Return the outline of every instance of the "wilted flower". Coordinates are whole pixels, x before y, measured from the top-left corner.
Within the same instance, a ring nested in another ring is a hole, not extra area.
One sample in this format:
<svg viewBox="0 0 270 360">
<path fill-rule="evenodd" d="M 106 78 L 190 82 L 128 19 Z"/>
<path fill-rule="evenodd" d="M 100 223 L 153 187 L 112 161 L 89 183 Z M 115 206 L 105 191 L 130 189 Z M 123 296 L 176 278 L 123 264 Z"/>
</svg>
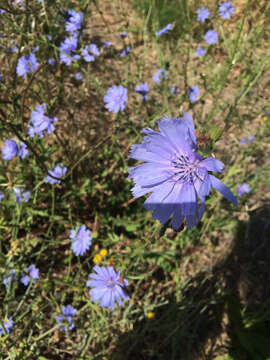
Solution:
<svg viewBox="0 0 270 360">
<path fill-rule="evenodd" d="M 15 0 L 13 1 L 13 5 L 16 9 L 18 6 L 21 10 L 25 10 L 24 4 L 24 0 Z"/>
<path fill-rule="evenodd" d="M 11 274 L 10 272 L 6 274 L 3 278 L 3 283 L 5 286 L 7 290 L 11 284 L 11 282 L 15 279 L 16 271 L 15 269 L 12 269 Z"/>
<path fill-rule="evenodd" d="M 112 45 L 112 42 L 110 41 L 105 41 L 103 47 L 104 48 L 108 47 Z"/>
<path fill-rule="evenodd" d="M 27 55 L 19 58 L 16 70 L 18 75 L 20 76 L 24 76 L 24 78 L 26 78 L 26 74 L 29 73 L 36 71 L 39 65 L 39 64 L 34 53 Z"/>
<path fill-rule="evenodd" d="M 62 313 L 63 315 L 56 316 L 57 323 L 58 321 L 57 327 L 64 330 L 64 331 L 71 330 L 74 328 L 73 317 L 77 312 L 77 309 L 74 308 L 70 305 L 65 305 L 67 306 L 62 306 Z"/>
<path fill-rule="evenodd" d="M 33 282 L 34 284 L 36 279 L 37 280 L 39 277 L 39 269 L 35 267 L 36 266 L 32 264 L 27 268 L 25 270 L 26 274 L 23 275 L 20 281 L 26 286 L 27 286 L 32 278 Z"/>
<path fill-rule="evenodd" d="M 198 56 L 204 56 L 206 53 L 206 49 L 204 47 L 200 46 L 196 49 L 195 54 Z"/>
<path fill-rule="evenodd" d="M 218 35 L 216 31 L 214 30 L 211 30 L 207 31 L 207 32 L 204 37 L 205 41 L 209 44 L 214 44 L 218 42 Z"/>
<path fill-rule="evenodd" d="M 248 138 L 244 138 L 240 139 L 240 143 L 244 145 L 248 142 L 253 142 L 255 138 L 255 136 L 249 136 Z"/>
<path fill-rule="evenodd" d="M 72 10 L 68 10 L 66 13 L 66 25 L 65 27 L 66 31 L 74 32 L 75 31 L 79 30 L 81 27 L 83 19 L 84 16 L 82 12 L 80 13 L 75 12 L 77 11 Z"/>
<path fill-rule="evenodd" d="M 96 273 L 89 274 L 90 280 L 87 281 L 86 285 L 93 288 L 88 292 L 93 302 L 100 301 L 99 305 L 102 307 L 107 307 L 113 309 L 116 301 L 121 307 L 122 303 L 122 298 L 128 301 L 129 297 L 122 288 L 128 285 L 128 281 L 125 279 L 121 279 L 120 271 L 115 272 L 114 267 L 107 267 L 95 265 L 93 269 Z"/>
<path fill-rule="evenodd" d="M 146 101 L 148 99 L 149 85 L 146 83 L 143 83 L 139 84 L 139 86 L 136 86 L 135 91 L 136 92 L 142 95 L 142 101 Z"/>
<path fill-rule="evenodd" d="M 159 36 L 166 33 L 170 30 L 171 30 L 172 26 L 172 24 L 169 24 L 167 25 L 163 28 L 160 30 L 156 32 L 156 36 Z"/>
<path fill-rule="evenodd" d="M 104 102 L 106 103 L 105 108 L 115 113 L 115 114 L 119 112 L 120 110 L 124 110 L 127 102 L 128 97 L 127 96 L 128 90 L 124 87 L 122 85 L 118 86 L 114 85 L 108 89 L 107 93 L 104 97 Z"/>
<path fill-rule="evenodd" d="M 160 68 L 160 70 L 159 68 L 155 74 L 154 73 L 153 79 L 155 83 L 160 84 L 161 84 L 162 80 L 168 79 L 168 71 L 162 68 Z"/>
<path fill-rule="evenodd" d="M 250 188 L 248 184 L 246 183 L 242 183 L 244 184 L 241 184 L 237 186 L 237 191 L 236 189 L 237 194 L 241 197 L 242 196 L 246 193 L 249 193 L 250 192 Z"/>
<path fill-rule="evenodd" d="M 26 144 L 24 142 L 20 142 L 19 152 L 19 156 L 23 159 L 28 156 L 28 152 L 29 154 Z"/>
<path fill-rule="evenodd" d="M 64 168 L 62 164 L 58 164 L 53 168 L 55 169 L 51 170 L 48 171 L 49 175 L 51 175 L 59 179 L 52 178 L 51 176 L 47 176 L 44 181 L 46 182 L 44 183 L 56 184 L 54 183 L 59 183 L 61 182 L 60 178 L 66 174 L 67 169 L 65 166 Z"/>
<path fill-rule="evenodd" d="M 122 52 L 120 53 L 120 57 L 123 57 L 127 55 L 130 51 L 130 47 L 129 46 L 125 48 L 124 48 Z"/>
<path fill-rule="evenodd" d="M 119 38 L 124 38 L 128 36 L 128 32 L 124 31 L 126 32 L 121 33 L 116 36 Z"/>
<path fill-rule="evenodd" d="M 9 316 L 8 321 L 4 321 L 3 324 L 5 328 L 7 334 L 8 333 L 9 335 L 10 330 L 13 326 L 14 325 L 14 321 L 13 321 L 11 316 L 10 318 Z M 4 333 L 4 331 L 1 325 L 0 326 L 0 335 L 3 335 Z"/>
<path fill-rule="evenodd" d="M 204 8 L 206 7 L 198 9 L 197 10 L 197 20 L 201 22 L 203 22 L 209 17 L 210 13 L 208 9 L 209 8 Z"/>
<path fill-rule="evenodd" d="M 89 44 L 91 45 L 87 45 L 82 51 L 82 54 L 86 62 L 91 62 L 95 61 L 96 57 L 100 55 L 100 52 L 98 48 L 95 44 Z"/>
<path fill-rule="evenodd" d="M 184 119 L 180 118 L 171 119 L 166 116 L 158 122 L 160 133 L 149 128 L 142 131 L 146 136 L 141 144 L 132 145 L 131 149 L 130 158 L 147 162 L 129 169 L 129 177 L 136 183 L 132 190 L 134 197 L 142 196 L 150 192 L 151 194 L 144 203 L 146 210 L 154 210 L 153 217 L 164 224 L 172 217 L 170 224 L 175 230 L 179 229 L 185 218 L 188 228 L 194 227 L 202 217 L 205 205 L 205 199 L 209 194 L 212 186 L 219 191 L 230 201 L 236 205 L 237 201 L 229 189 L 218 179 L 207 172 L 221 172 L 224 166 L 222 162 L 212 157 L 203 159 L 201 155 L 196 152 L 196 138 L 194 132 L 193 120 L 191 114 L 184 113 Z"/>
<path fill-rule="evenodd" d="M 170 91 L 172 95 L 175 95 L 179 94 L 180 91 L 179 90 L 176 86 L 171 86 L 170 89 Z"/>
<path fill-rule="evenodd" d="M 200 96 L 200 91 L 198 87 L 194 86 L 190 86 L 192 87 L 189 87 L 188 92 L 189 98 L 191 102 L 196 102 L 198 99 L 199 94 Z"/>
<path fill-rule="evenodd" d="M 23 192 L 22 194 L 22 190 L 20 188 L 16 188 L 15 186 L 14 190 L 16 198 L 17 203 L 21 203 L 22 201 L 26 203 L 29 201 L 31 192 L 29 191 Z"/>
<path fill-rule="evenodd" d="M 90 234 L 91 233 L 89 229 L 87 229 L 85 225 L 80 225 L 82 226 L 78 226 L 73 230 L 71 230 L 70 235 L 70 239 L 72 243 L 72 249 L 76 256 L 82 255 L 88 250 L 91 245 L 91 242 L 92 238 Z"/>
<path fill-rule="evenodd" d="M 228 1 L 221 3 L 219 7 L 219 15 L 223 18 L 225 19 L 229 19 L 234 12 L 234 6 L 231 1 Z"/>
</svg>

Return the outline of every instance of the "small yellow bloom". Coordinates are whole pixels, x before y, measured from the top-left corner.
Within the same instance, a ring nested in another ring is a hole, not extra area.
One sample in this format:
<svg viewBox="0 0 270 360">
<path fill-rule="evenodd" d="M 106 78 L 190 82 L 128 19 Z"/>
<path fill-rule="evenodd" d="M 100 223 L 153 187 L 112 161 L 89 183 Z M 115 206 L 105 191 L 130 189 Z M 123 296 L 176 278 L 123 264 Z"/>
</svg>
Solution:
<svg viewBox="0 0 270 360">
<path fill-rule="evenodd" d="M 97 264 L 102 260 L 102 256 L 100 254 L 96 254 L 98 255 L 95 255 L 93 260 L 95 264 Z"/>
<path fill-rule="evenodd" d="M 148 312 L 147 314 L 147 318 L 150 319 L 156 318 L 155 317 L 155 313 L 153 312 Z"/>
<path fill-rule="evenodd" d="M 100 252 L 100 254 L 103 258 L 104 257 L 107 255 L 108 251 L 106 249 L 102 249 Z"/>
</svg>

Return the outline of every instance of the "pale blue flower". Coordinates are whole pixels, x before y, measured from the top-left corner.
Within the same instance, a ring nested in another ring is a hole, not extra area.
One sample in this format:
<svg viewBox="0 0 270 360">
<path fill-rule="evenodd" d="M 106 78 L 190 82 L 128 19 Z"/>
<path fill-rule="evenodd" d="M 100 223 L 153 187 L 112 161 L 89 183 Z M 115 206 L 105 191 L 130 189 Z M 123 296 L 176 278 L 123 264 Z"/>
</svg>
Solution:
<svg viewBox="0 0 270 360">
<path fill-rule="evenodd" d="M 130 157 L 134 159 L 147 162 L 140 165 L 133 167 L 129 170 L 129 178 L 132 178 L 135 184 L 132 190 L 134 197 L 142 196 L 148 193 L 152 193 L 143 204 L 147 210 L 154 210 L 153 217 L 164 224 L 171 218 L 170 224 L 175 230 L 179 229 L 185 219 L 188 227 L 189 228 L 194 227 L 203 216 L 205 204 L 205 199 L 210 193 L 212 187 L 219 191 L 230 201 L 237 205 L 237 201 L 229 189 L 218 179 L 208 172 L 221 172 L 224 166 L 222 162 L 213 157 L 209 157 L 205 159 L 196 151 L 196 142 L 195 131 L 191 114 L 184 113 L 184 119 L 180 118 L 176 118 L 172 119 L 167 116 L 160 120 L 158 124 L 160 132 L 155 131 L 149 128 L 142 130 L 146 136 L 141 144 L 132 145 L 131 150 Z"/>
<path fill-rule="evenodd" d="M 82 226 L 78 226 L 73 230 L 71 230 L 70 235 L 69 237 L 72 243 L 72 249 L 75 255 L 77 256 L 85 254 L 85 253 L 90 247 L 92 238 L 90 234 L 91 233 L 89 229 L 87 229 L 85 225 L 80 225 Z"/>
<path fill-rule="evenodd" d="M 120 271 L 115 272 L 114 268 L 110 266 L 111 267 L 97 266 L 97 265 L 92 269 L 96 272 L 89 274 L 90 280 L 87 281 L 86 285 L 93 288 L 89 292 L 92 301 L 95 302 L 100 301 L 99 304 L 102 307 L 108 307 L 109 309 L 113 309 L 116 301 L 121 307 L 122 303 L 122 298 L 128 301 L 129 297 L 125 292 L 123 288 L 128 285 L 128 281 L 125 279 L 121 279 Z"/>
<path fill-rule="evenodd" d="M 114 85 L 108 89 L 107 93 L 104 97 L 104 102 L 106 103 L 105 108 L 115 113 L 115 114 L 119 112 L 120 110 L 124 110 L 125 109 L 128 97 L 127 96 L 128 90 L 124 87 L 122 85 L 118 86 Z"/>
</svg>

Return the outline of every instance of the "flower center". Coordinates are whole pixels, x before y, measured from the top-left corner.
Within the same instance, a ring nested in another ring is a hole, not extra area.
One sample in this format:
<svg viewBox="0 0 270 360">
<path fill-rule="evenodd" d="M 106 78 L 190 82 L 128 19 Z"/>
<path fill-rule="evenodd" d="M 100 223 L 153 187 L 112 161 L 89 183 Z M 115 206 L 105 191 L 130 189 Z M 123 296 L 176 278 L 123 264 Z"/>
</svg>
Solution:
<svg viewBox="0 0 270 360">
<path fill-rule="evenodd" d="M 107 282 L 107 286 L 111 288 L 113 288 L 115 285 L 115 281 L 111 278 L 109 278 Z"/>
<path fill-rule="evenodd" d="M 193 183 L 199 176 L 197 169 L 198 165 L 198 162 L 191 162 L 188 156 L 186 155 L 180 155 L 175 158 L 171 163 L 174 168 L 174 172 L 176 176 L 175 180 L 182 183 L 186 182 Z"/>
</svg>

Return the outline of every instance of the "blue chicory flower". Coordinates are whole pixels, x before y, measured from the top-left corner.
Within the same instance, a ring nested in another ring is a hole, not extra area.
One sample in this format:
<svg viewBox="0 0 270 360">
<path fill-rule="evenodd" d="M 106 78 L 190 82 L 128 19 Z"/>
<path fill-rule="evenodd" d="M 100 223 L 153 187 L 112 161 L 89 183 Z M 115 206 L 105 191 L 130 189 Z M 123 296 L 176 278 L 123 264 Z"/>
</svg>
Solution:
<svg viewBox="0 0 270 360">
<path fill-rule="evenodd" d="M 16 199 L 17 204 L 18 203 L 21 203 L 22 201 L 26 203 L 29 201 L 31 192 L 29 191 L 21 192 L 23 191 L 19 188 L 16 188 L 15 186 L 14 191 Z"/>
<path fill-rule="evenodd" d="M 39 64 L 34 53 L 32 53 L 25 56 L 20 57 L 18 60 L 18 62 L 16 70 L 18 75 L 20 76 L 24 76 L 25 79 L 27 75 L 27 73 L 31 73 L 37 70 Z"/>
<path fill-rule="evenodd" d="M 6 288 L 7 289 L 8 289 L 14 279 L 15 279 L 16 271 L 15 269 L 12 269 L 11 274 L 10 272 L 6 273 L 7 274 L 3 277 L 3 281 L 2 281 Z"/>
<path fill-rule="evenodd" d="M 5 144 L 2 148 L 2 156 L 3 160 L 10 160 L 14 157 L 17 156 L 18 152 L 18 146 L 16 142 L 16 141 L 9 139 L 11 140 L 5 140 Z"/>
<path fill-rule="evenodd" d="M 67 168 L 65 167 L 60 163 L 55 166 L 53 170 L 49 170 L 48 173 L 50 173 L 48 174 L 60 179 L 56 179 L 50 176 L 47 176 L 44 181 L 45 181 L 45 183 L 55 184 L 56 183 L 61 183 L 61 182 L 60 178 L 66 174 Z"/>
<path fill-rule="evenodd" d="M 27 286 L 32 278 L 33 282 L 34 284 L 36 279 L 37 280 L 39 277 L 39 269 L 35 267 L 36 266 L 32 264 L 27 268 L 24 269 L 25 273 L 22 277 L 20 281 L 26 286 Z"/>
<path fill-rule="evenodd" d="M 227 19 L 229 19 L 234 13 L 234 6 L 231 1 L 227 1 L 222 3 L 219 5 L 219 14 L 222 18 Z"/>
<path fill-rule="evenodd" d="M 140 86 L 136 86 L 135 91 L 136 92 L 140 94 L 141 94 L 142 98 L 141 97 L 142 101 L 147 101 L 148 98 L 149 86 L 147 83 L 142 83 L 140 84 L 138 85 Z"/>
<path fill-rule="evenodd" d="M 24 142 L 20 142 L 19 153 L 19 157 L 20 155 L 21 159 L 23 159 L 28 156 L 29 152 L 25 143 Z"/>
<path fill-rule="evenodd" d="M 171 31 L 172 25 L 173 24 L 169 24 L 167 25 L 163 28 L 160 30 L 156 32 L 156 36 L 162 36 L 160 35 L 167 33 L 170 29 Z"/>
<path fill-rule="evenodd" d="M 102 307 L 108 307 L 109 309 L 113 309 L 116 301 L 121 307 L 122 303 L 122 298 L 128 301 L 129 297 L 122 288 L 128 285 L 128 281 L 125 279 L 121 280 L 120 271 L 115 271 L 113 267 L 109 267 L 99 266 L 95 265 L 93 269 L 96 272 L 89 275 L 90 280 L 87 281 L 87 286 L 93 287 L 89 292 L 92 301 L 95 302 L 100 301 L 99 305 Z"/>
<path fill-rule="evenodd" d="M 191 102 L 196 102 L 198 99 L 199 94 L 200 96 L 200 91 L 198 87 L 194 86 L 190 86 L 192 87 L 189 87 L 188 92 L 189 98 Z"/>
<path fill-rule="evenodd" d="M 75 78 L 78 82 L 79 81 L 83 79 L 83 77 L 82 73 L 78 72 L 75 74 Z"/>
<path fill-rule="evenodd" d="M 63 315 L 56 316 L 57 323 L 58 321 L 57 327 L 64 330 L 64 331 L 71 330 L 74 328 L 73 317 L 77 312 L 77 309 L 72 307 L 71 305 L 65 305 L 67 306 L 62 306 L 62 313 Z"/>
<path fill-rule="evenodd" d="M 237 191 L 236 189 L 237 194 L 241 197 L 242 196 L 246 193 L 249 193 L 250 192 L 250 188 L 248 184 L 246 183 L 242 183 L 244 184 L 239 184 L 237 187 Z"/>
<path fill-rule="evenodd" d="M 85 47 L 82 51 L 82 53 L 83 57 L 86 62 L 91 62 L 95 61 L 96 57 L 100 55 L 100 52 L 98 48 L 95 44 L 91 44 L 86 46 Z"/>
<path fill-rule="evenodd" d="M 128 32 L 124 31 L 126 32 L 121 33 L 116 36 L 119 38 L 124 38 L 128 36 Z"/>
<path fill-rule="evenodd" d="M 10 318 L 9 316 L 8 321 L 4 321 L 3 324 L 5 328 L 7 334 L 8 333 L 9 335 L 10 330 L 13 326 L 14 325 L 14 321 L 13 321 L 11 316 Z M 4 331 L 1 325 L 0 326 L 0 335 L 3 335 L 4 333 Z"/>
<path fill-rule="evenodd" d="M 1 202 L 4 197 L 4 194 L 1 190 L 0 193 L 0 204 Z"/>
<path fill-rule="evenodd" d="M 105 41 L 103 47 L 104 48 L 106 48 L 112 45 L 112 42 L 110 41 Z"/>
<path fill-rule="evenodd" d="M 173 95 L 175 95 L 179 94 L 180 91 L 179 90 L 176 86 L 171 86 L 170 89 L 170 93 Z"/>
<path fill-rule="evenodd" d="M 70 235 L 70 239 L 72 243 L 72 249 L 75 255 L 77 256 L 85 254 L 85 253 L 90 247 L 92 238 L 90 234 L 91 233 L 89 229 L 87 229 L 85 225 L 80 225 L 82 226 L 78 226 L 73 230 L 71 230 Z"/>
<path fill-rule="evenodd" d="M 248 138 L 244 138 L 240 139 L 240 143 L 244 145 L 246 145 L 248 141 L 249 142 L 253 142 L 255 138 L 255 136 L 249 136 Z"/>
<path fill-rule="evenodd" d="M 153 75 L 153 79 L 155 83 L 160 84 L 161 84 L 162 80 L 164 80 L 168 79 L 168 71 L 162 68 L 159 68 L 155 74 Z"/>
<path fill-rule="evenodd" d="M 54 66 L 56 63 L 56 59 L 54 58 L 49 58 L 48 60 L 48 64 L 52 66 Z"/>
<path fill-rule="evenodd" d="M 195 55 L 200 56 L 200 57 L 205 55 L 206 53 L 206 49 L 204 47 L 200 46 L 199 45 L 195 52 Z"/>
<path fill-rule="evenodd" d="M 78 44 L 78 37 L 76 33 L 73 33 L 72 36 L 68 37 L 60 44 L 59 49 L 61 50 L 60 53 L 60 62 L 65 64 L 69 67 L 73 60 L 77 60 L 81 57 L 79 55 L 75 54 L 72 53 L 76 51 Z"/>
<path fill-rule="evenodd" d="M 13 5 L 16 9 L 18 6 L 21 10 L 25 10 L 24 4 L 24 0 L 15 0 L 13 1 Z"/>
<path fill-rule="evenodd" d="M 115 114 L 119 112 L 120 110 L 124 110 L 125 109 L 128 97 L 127 96 L 128 90 L 124 87 L 122 85 L 118 86 L 114 85 L 108 89 L 107 93 L 104 97 L 104 102 L 106 103 L 105 108 L 115 113 Z"/>
<path fill-rule="evenodd" d="M 203 22 L 209 17 L 210 13 L 208 9 L 209 8 L 204 8 L 206 7 L 198 9 L 197 10 L 197 20 L 201 22 Z"/>
<path fill-rule="evenodd" d="M 146 163 L 133 167 L 129 171 L 129 178 L 133 179 L 135 185 L 132 189 L 133 197 L 139 197 L 151 192 L 144 205 L 147 210 L 154 210 L 153 217 L 164 224 L 172 217 L 170 224 L 174 229 L 178 230 L 186 218 L 188 228 L 194 227 L 204 214 L 205 199 L 209 194 L 212 187 L 219 191 L 230 201 L 237 205 L 237 201 L 229 189 L 218 179 L 207 172 L 222 172 L 224 165 L 221 161 L 217 160 L 213 157 L 203 159 L 201 155 L 196 152 L 196 142 L 195 131 L 191 114 L 184 113 L 184 119 L 180 118 L 176 118 L 172 119 L 167 116 L 161 119 L 158 123 L 160 133 L 149 128 L 142 131 L 146 136 L 141 144 L 132 145 L 131 150 L 130 157 L 137 160 L 146 161 Z"/>
<path fill-rule="evenodd" d="M 68 10 L 66 13 L 66 23 L 65 27 L 66 31 L 74 32 L 75 31 L 80 30 L 80 29 L 82 25 L 83 18 L 84 16 L 82 12 L 78 13 L 76 11 L 72 10 Z"/>
<path fill-rule="evenodd" d="M 207 31 L 204 37 L 205 41 L 209 44 L 214 44 L 218 42 L 218 35 L 216 31 L 214 30 L 211 30 Z"/>
<path fill-rule="evenodd" d="M 125 57 L 129 52 L 130 54 L 130 47 L 129 46 L 125 48 L 124 48 L 120 54 L 120 57 Z"/>
<path fill-rule="evenodd" d="M 48 134 L 52 133 L 55 129 L 53 123 L 59 120 L 55 117 L 49 117 L 44 114 L 47 108 L 47 106 L 44 102 L 42 105 L 37 105 L 35 106 L 35 110 L 32 111 L 30 121 L 31 125 L 29 125 L 28 130 L 28 136 L 33 137 L 36 133 L 41 139 L 44 135 L 45 130 Z"/>
</svg>

